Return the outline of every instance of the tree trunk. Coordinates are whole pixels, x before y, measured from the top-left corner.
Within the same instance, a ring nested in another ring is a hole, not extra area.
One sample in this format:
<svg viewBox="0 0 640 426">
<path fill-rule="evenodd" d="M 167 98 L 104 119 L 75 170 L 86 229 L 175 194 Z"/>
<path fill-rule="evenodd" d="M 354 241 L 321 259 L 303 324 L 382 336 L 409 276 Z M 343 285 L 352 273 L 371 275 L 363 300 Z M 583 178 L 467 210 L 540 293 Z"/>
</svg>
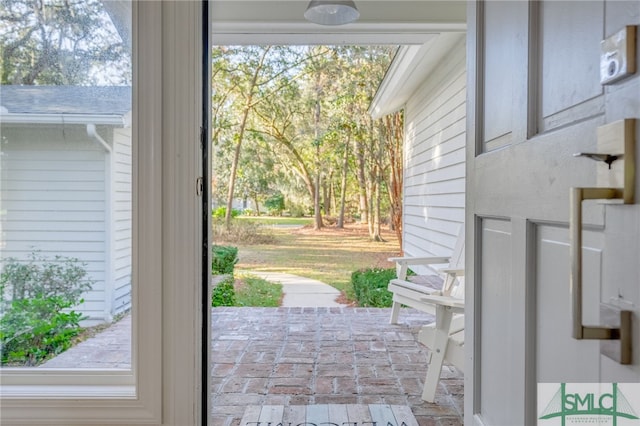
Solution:
<svg viewBox="0 0 640 426">
<path fill-rule="evenodd" d="M 253 198 L 255 206 L 255 212 L 256 216 L 260 217 L 260 210 L 258 198 L 256 193 Z"/>
<path fill-rule="evenodd" d="M 334 212 L 334 207 L 332 198 L 333 196 L 333 170 L 330 170 L 329 175 L 323 182 L 323 198 L 324 202 L 323 204 L 323 208 L 325 215 L 332 215 Z"/>
<path fill-rule="evenodd" d="M 347 178 L 348 168 L 349 151 L 350 143 L 349 144 L 350 134 L 345 145 L 345 150 L 343 158 L 342 173 L 341 179 L 340 198 L 340 208 L 338 220 L 337 225 L 338 228 L 344 228 L 345 207 L 346 199 Z"/>
<path fill-rule="evenodd" d="M 364 153 L 364 149 L 361 142 L 356 139 L 355 145 L 356 154 L 357 170 L 356 174 L 359 188 L 359 194 L 360 222 L 365 225 L 369 222 L 368 218 L 369 208 L 367 192 L 367 183 L 365 171 L 366 165 Z"/>
<path fill-rule="evenodd" d="M 315 142 L 316 150 L 315 154 L 316 166 L 315 189 L 314 194 L 314 230 L 318 230 L 323 227 L 322 218 L 322 214 L 320 208 L 320 189 L 321 157 L 320 159 L 321 152 L 320 147 L 321 145 L 319 137 L 319 127 L 321 110 L 320 103 L 321 87 L 318 79 L 321 77 L 317 73 L 316 82 L 316 99 L 314 119 L 315 123 Z"/>
<path fill-rule="evenodd" d="M 314 206 L 314 229 L 317 230 L 321 229 L 323 226 L 322 218 L 322 214 L 320 206 L 320 175 L 319 171 L 316 175 L 315 179 Z"/>
<path fill-rule="evenodd" d="M 402 196 L 403 182 L 403 145 L 404 135 L 403 112 L 398 112 L 390 116 L 385 117 L 385 124 L 388 130 L 387 135 L 387 142 L 390 168 L 388 189 L 391 209 L 391 222 L 399 243 L 401 249 L 402 247 L 403 233 L 402 228 L 403 206 Z"/>
<path fill-rule="evenodd" d="M 385 241 L 381 234 L 381 213 L 380 209 L 381 205 L 381 201 L 380 186 L 380 182 L 378 181 L 375 186 L 375 191 L 374 202 L 375 204 L 373 214 L 373 232 L 372 237 L 373 241 L 381 242 Z"/>
<path fill-rule="evenodd" d="M 255 70 L 249 87 L 249 91 L 246 102 L 238 135 L 237 144 L 234 150 L 234 155 L 229 180 L 229 184 L 227 196 L 227 206 L 225 214 L 225 225 L 228 230 L 231 225 L 233 201 L 237 172 L 243 139 L 249 114 L 252 108 L 253 97 L 258 78 L 270 47 L 267 47 L 263 53 L 259 63 Z"/>
</svg>

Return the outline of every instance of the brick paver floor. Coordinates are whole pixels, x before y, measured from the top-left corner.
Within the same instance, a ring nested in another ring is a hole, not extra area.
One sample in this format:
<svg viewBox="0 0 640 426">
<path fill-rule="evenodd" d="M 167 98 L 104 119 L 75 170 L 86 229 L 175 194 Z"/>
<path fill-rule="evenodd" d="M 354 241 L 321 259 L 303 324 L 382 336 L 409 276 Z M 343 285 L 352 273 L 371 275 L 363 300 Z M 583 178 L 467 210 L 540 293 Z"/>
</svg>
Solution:
<svg viewBox="0 0 640 426">
<path fill-rule="evenodd" d="M 250 405 L 365 404 L 392 404 L 409 406 L 420 425 L 461 425 L 463 409 L 463 375 L 453 367 L 445 366 L 434 405 L 420 399 L 426 371 L 428 349 L 415 340 L 419 327 L 433 320 L 433 316 L 408 308 L 401 310 L 399 325 L 389 325 L 390 309 L 330 307 L 316 308 L 252 308 L 215 308 L 212 312 L 212 370 L 211 385 L 213 426 L 239 426 L 245 408 Z M 110 328 L 53 359 L 43 366 L 57 368 L 130 368 L 130 315 Z"/>
<path fill-rule="evenodd" d="M 463 401 L 463 375 L 453 367 L 445 366 L 434 405 L 420 399 L 426 371 L 428 350 L 415 340 L 420 326 L 433 320 L 431 316 L 409 308 L 401 310 L 400 325 L 388 324 L 390 310 L 370 308 L 215 308 L 212 317 L 213 336 L 212 343 L 212 404 L 213 426 L 238 426 L 246 407 L 250 405 L 363 404 L 390 404 L 407 405 L 411 408 L 420 426 L 433 425 L 462 425 Z"/>
</svg>

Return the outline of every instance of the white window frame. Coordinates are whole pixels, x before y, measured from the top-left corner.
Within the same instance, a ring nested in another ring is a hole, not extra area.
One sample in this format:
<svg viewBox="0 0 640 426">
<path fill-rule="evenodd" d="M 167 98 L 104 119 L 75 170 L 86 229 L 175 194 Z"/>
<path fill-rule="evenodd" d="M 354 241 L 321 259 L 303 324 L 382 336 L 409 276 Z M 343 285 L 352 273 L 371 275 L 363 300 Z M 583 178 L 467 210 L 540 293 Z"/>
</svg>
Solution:
<svg viewBox="0 0 640 426">
<path fill-rule="evenodd" d="M 202 116 L 201 2 L 133 1 L 133 211 L 132 362 L 131 371 L 24 368 L 0 370 L 0 424 L 66 425 L 79 424 L 121 424 L 194 425 L 200 423 L 201 391 L 201 335 L 202 320 L 201 297 L 201 200 L 194 190 L 201 165 L 201 153 L 199 147 L 199 128 Z"/>
</svg>

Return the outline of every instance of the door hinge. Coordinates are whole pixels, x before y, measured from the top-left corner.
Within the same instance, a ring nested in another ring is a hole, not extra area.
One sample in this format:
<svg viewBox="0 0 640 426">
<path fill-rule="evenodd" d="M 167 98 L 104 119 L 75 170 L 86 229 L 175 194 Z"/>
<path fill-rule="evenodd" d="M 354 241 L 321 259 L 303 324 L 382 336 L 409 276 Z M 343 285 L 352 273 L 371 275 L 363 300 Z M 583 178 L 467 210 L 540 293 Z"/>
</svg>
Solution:
<svg viewBox="0 0 640 426">
<path fill-rule="evenodd" d="M 202 196 L 203 192 L 204 185 L 203 184 L 203 179 L 202 177 L 198 177 L 196 180 L 196 195 L 198 196 Z"/>
<path fill-rule="evenodd" d="M 201 150 L 204 149 L 205 144 L 206 132 L 204 127 L 202 125 L 200 128 L 200 148 Z"/>
</svg>

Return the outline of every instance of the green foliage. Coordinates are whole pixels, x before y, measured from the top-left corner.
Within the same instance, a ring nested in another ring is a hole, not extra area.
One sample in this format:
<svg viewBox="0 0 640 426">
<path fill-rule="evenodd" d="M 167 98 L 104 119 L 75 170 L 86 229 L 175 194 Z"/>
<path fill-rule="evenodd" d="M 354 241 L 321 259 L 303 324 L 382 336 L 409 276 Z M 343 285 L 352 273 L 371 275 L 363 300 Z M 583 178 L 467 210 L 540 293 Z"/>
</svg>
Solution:
<svg viewBox="0 0 640 426">
<path fill-rule="evenodd" d="M 212 211 L 212 217 L 220 219 L 225 217 L 226 213 L 226 206 L 222 206 L 217 208 Z M 241 211 L 237 209 L 232 209 L 231 214 L 232 218 L 238 217 L 241 213 Z"/>
<path fill-rule="evenodd" d="M 80 263 L 78 259 L 56 256 L 52 261 L 33 252 L 27 261 L 21 262 L 13 258 L 8 258 L 0 276 L 0 293 L 3 297 L 0 309 L 2 316 L 0 320 L 0 348 L 2 364 L 13 364 L 36 365 L 44 360 L 69 348 L 72 344 L 73 339 L 81 330 L 79 323 L 82 319 L 82 315 L 70 309 L 83 301 L 81 294 L 93 286 L 93 281 L 87 277 L 86 265 Z"/>
<path fill-rule="evenodd" d="M 308 213 L 309 209 L 308 207 L 301 204 L 295 203 L 290 203 L 289 208 L 289 212 L 292 217 L 303 217 Z"/>
<path fill-rule="evenodd" d="M 228 274 L 233 275 L 235 264 L 239 261 L 238 256 L 238 247 L 214 245 L 212 248 L 212 274 Z"/>
<path fill-rule="evenodd" d="M 22 262 L 14 258 L 7 258 L 0 279 L 0 294 L 5 295 L 7 292 L 11 300 L 25 299 L 38 297 L 43 298 L 54 296 L 60 296 L 73 305 L 80 303 L 80 298 L 83 292 L 91 288 L 93 283 L 87 276 L 86 265 L 80 263 L 79 259 L 59 256 L 55 256 L 52 261 L 33 251 L 26 262 Z"/>
<path fill-rule="evenodd" d="M 386 289 L 390 280 L 396 277 L 396 273 L 395 268 L 385 269 L 373 268 L 363 269 L 353 272 L 351 276 L 351 283 L 353 287 L 356 299 L 359 306 L 366 307 L 378 307 L 380 308 L 392 306 L 392 293 Z"/>
<path fill-rule="evenodd" d="M 278 283 L 273 283 L 258 277 L 247 275 L 242 278 L 242 284 L 236 292 L 236 302 L 235 306 L 250 307 L 276 307 L 280 306 L 280 302 L 283 294 L 282 289 L 282 285 Z"/>
<path fill-rule="evenodd" d="M 229 306 L 235 306 L 235 299 L 234 280 L 233 276 L 229 276 L 222 281 L 213 289 L 212 294 L 212 307 Z"/>
<path fill-rule="evenodd" d="M 61 310 L 72 307 L 72 303 L 66 302 L 62 297 L 53 296 L 44 298 L 38 297 L 32 299 L 14 300 L 0 320 L 0 339 L 2 356 L 1 357 L 2 364 L 19 364 L 29 366 L 33 366 L 68 349 L 72 345 L 73 339 L 81 330 L 79 323 L 82 318 L 81 314 L 74 311 L 65 312 Z"/>
<path fill-rule="evenodd" d="M 38 1 L 28 0 L 5 0 L 0 3 L 0 46 L 3 46 L 3 53 L 0 58 L 0 80 L 2 84 L 39 85 L 95 85 L 99 83 L 113 85 L 127 85 L 131 83 L 130 42 L 127 31 L 118 32 L 107 11 L 103 2 L 99 0 L 67 0 L 63 1 L 51 0 Z M 116 19 L 116 24 L 126 25 Z"/>
<path fill-rule="evenodd" d="M 284 196 L 281 192 L 277 192 L 265 200 L 264 204 L 270 215 L 281 215 L 285 208 Z"/>
<path fill-rule="evenodd" d="M 399 215 L 399 195 L 388 188 L 402 188 L 397 178 L 390 186 L 391 172 L 402 177 L 401 170 L 391 164 L 402 165 L 402 156 L 392 149 L 391 141 L 402 142 L 402 125 L 390 128 L 382 120 L 374 121 L 367 112 L 372 99 L 396 51 L 396 46 L 221 46 L 212 48 L 212 103 L 214 128 L 213 141 L 214 147 L 213 172 L 217 182 L 233 182 L 234 197 L 246 197 L 254 202 L 254 206 L 261 206 L 269 195 L 281 191 L 292 217 L 314 212 L 316 178 L 321 177 L 321 203 L 329 210 L 323 213 L 337 216 L 341 204 L 342 176 L 345 176 L 344 197 L 347 212 L 359 212 L 361 195 L 370 200 L 371 216 L 379 210 L 372 208 L 379 203 L 381 207 L 380 218 L 389 216 L 391 206 L 387 199 L 394 200 L 395 213 Z M 223 202 L 227 201 L 229 185 L 213 185 L 213 197 Z M 271 214 L 279 214 L 285 208 L 280 204 L 269 209 Z M 292 207 L 292 201 L 305 208 Z"/>
</svg>

